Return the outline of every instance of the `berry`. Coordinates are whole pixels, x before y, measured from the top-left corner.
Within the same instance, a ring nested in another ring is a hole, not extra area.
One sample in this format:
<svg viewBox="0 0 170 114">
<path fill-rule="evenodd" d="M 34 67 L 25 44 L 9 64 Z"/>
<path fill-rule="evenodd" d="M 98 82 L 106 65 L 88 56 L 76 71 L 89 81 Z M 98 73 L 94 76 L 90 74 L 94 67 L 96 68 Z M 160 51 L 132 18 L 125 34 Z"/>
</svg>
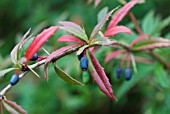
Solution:
<svg viewBox="0 0 170 114">
<path fill-rule="evenodd" d="M 10 83 L 12 86 L 18 83 L 19 79 L 19 75 L 16 74 L 12 75 L 12 76 L 10 80 Z"/>
<path fill-rule="evenodd" d="M 124 72 L 125 78 L 126 80 L 130 80 L 132 75 L 132 72 L 130 68 L 126 68 Z"/>
<path fill-rule="evenodd" d="M 81 60 L 82 56 L 83 58 L 84 52 L 84 51 L 78 55 L 78 59 Z"/>
<path fill-rule="evenodd" d="M 38 54 L 35 53 L 30 60 L 32 61 L 36 61 L 38 58 Z"/>
<path fill-rule="evenodd" d="M 116 70 L 116 76 L 119 80 L 122 72 L 122 70 L 119 66 Z"/>
<path fill-rule="evenodd" d="M 86 57 L 82 57 L 80 60 L 80 68 L 84 71 L 86 71 L 88 68 L 88 58 Z"/>
</svg>

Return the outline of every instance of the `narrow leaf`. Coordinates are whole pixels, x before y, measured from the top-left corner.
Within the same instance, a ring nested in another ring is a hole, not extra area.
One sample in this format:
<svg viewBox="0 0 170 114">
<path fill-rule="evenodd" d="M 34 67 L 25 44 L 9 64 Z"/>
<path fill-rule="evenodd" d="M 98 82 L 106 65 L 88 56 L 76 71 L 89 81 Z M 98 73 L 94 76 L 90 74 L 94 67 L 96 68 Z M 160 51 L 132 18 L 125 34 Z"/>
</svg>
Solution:
<svg viewBox="0 0 170 114">
<path fill-rule="evenodd" d="M 116 26 L 114 27 L 110 28 L 112 29 L 107 30 L 104 36 L 108 37 L 109 36 L 113 36 L 121 32 L 125 32 L 127 34 L 132 34 L 132 31 L 128 28 L 124 26 Z"/>
<path fill-rule="evenodd" d="M 9 69 L 1 70 L 0 73 L 0 79 L 2 77 L 7 73 L 13 71 L 11 70 L 16 70 L 18 68 L 7 68 Z"/>
<path fill-rule="evenodd" d="M 88 42 L 88 40 L 87 35 L 86 35 L 84 30 L 78 25 L 76 23 L 64 21 L 60 21 L 62 22 L 58 22 L 62 25 L 60 28 L 76 36 L 77 36 L 83 40 L 87 42 Z"/>
<path fill-rule="evenodd" d="M 102 8 L 99 12 L 97 16 L 98 18 L 98 22 L 103 19 L 105 15 L 106 15 L 108 11 L 108 7 L 103 7 L 105 8 Z"/>
<path fill-rule="evenodd" d="M 59 67 L 55 65 L 54 67 L 55 71 L 60 78 L 72 85 L 84 85 L 82 83 L 76 80 L 70 76 L 65 72 L 59 68 Z"/>
<path fill-rule="evenodd" d="M 46 41 L 58 30 L 58 26 L 53 26 L 51 27 L 47 29 L 46 29 L 38 35 L 37 36 L 29 46 L 27 50 L 26 49 L 25 58 L 27 59 L 26 63 L 31 59 L 33 55 L 37 52 Z"/>
<path fill-rule="evenodd" d="M 126 51 L 124 50 L 120 50 L 113 52 L 106 56 L 105 61 L 105 63 L 116 57 L 118 55 Z"/>
<path fill-rule="evenodd" d="M 130 45 L 130 47 L 134 47 L 132 46 L 136 44 L 136 43 L 149 36 L 150 35 L 145 34 L 143 34 L 139 36 L 134 40 L 132 42 Z"/>
<path fill-rule="evenodd" d="M 98 45 L 109 46 L 116 42 L 116 41 L 108 39 L 109 38 L 102 36 L 104 37 L 99 37 L 95 38 L 92 42 L 93 45 L 97 44 Z"/>
<path fill-rule="evenodd" d="M 100 31 L 106 22 L 113 12 L 114 11 L 118 8 L 118 7 L 112 10 L 99 21 L 99 22 L 94 28 L 90 36 L 90 39 L 94 38 L 95 36 L 98 32 L 99 31 Z"/>
<path fill-rule="evenodd" d="M 7 110 L 8 111 L 12 114 L 27 114 L 27 112 L 22 108 L 14 102 L 13 102 L 9 100 L 4 100 L 3 98 L 2 102 L 4 106 Z"/>
<path fill-rule="evenodd" d="M 80 48 L 79 49 L 76 54 L 76 55 L 80 55 L 88 46 L 89 48 L 89 45 L 85 45 Z"/>
<path fill-rule="evenodd" d="M 120 9 L 119 9 L 117 13 L 116 11 L 116 13 L 113 17 L 108 26 L 108 30 L 117 25 L 127 14 L 132 7 L 137 3 L 138 3 L 138 0 L 132 0 L 126 4 Z"/>
<path fill-rule="evenodd" d="M 90 51 L 90 55 L 91 61 L 97 73 L 101 79 L 106 88 L 109 93 L 113 98 L 115 101 L 116 99 L 113 94 L 113 93 L 109 80 L 106 75 L 103 69 L 98 61 L 92 53 Z"/>
<path fill-rule="evenodd" d="M 81 45 L 85 43 L 74 36 L 70 35 L 64 35 L 62 36 L 59 38 L 58 38 L 57 42 L 75 42 L 81 44 Z"/>
<path fill-rule="evenodd" d="M 94 4 L 96 8 L 98 5 L 101 1 L 102 0 L 95 0 L 95 3 Z"/>
</svg>

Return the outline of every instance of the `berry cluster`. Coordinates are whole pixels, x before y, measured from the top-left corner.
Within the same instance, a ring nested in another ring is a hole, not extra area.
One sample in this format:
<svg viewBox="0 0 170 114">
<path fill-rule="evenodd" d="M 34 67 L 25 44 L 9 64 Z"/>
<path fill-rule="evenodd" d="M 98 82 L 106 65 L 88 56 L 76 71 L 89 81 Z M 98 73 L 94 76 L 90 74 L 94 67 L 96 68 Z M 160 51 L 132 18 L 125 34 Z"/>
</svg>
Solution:
<svg viewBox="0 0 170 114">
<path fill-rule="evenodd" d="M 124 74 L 125 78 L 127 81 L 130 80 L 132 76 L 132 72 L 130 68 L 127 68 L 124 70 Z M 116 70 L 116 76 L 119 80 L 122 72 L 122 68 L 118 67 Z"/>
</svg>

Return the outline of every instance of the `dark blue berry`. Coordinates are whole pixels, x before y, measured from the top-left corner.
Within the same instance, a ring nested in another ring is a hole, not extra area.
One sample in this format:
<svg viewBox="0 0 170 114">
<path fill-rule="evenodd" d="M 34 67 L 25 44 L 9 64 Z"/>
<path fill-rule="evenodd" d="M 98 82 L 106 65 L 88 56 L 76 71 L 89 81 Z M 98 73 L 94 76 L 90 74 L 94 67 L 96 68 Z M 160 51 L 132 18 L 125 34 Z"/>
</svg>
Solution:
<svg viewBox="0 0 170 114">
<path fill-rule="evenodd" d="M 132 75 L 132 72 L 130 68 L 126 68 L 124 72 L 125 78 L 126 80 L 130 80 Z"/>
<path fill-rule="evenodd" d="M 122 72 L 122 70 L 119 66 L 116 70 L 116 76 L 119 80 Z"/>
<path fill-rule="evenodd" d="M 36 61 L 38 58 L 38 54 L 35 53 L 30 60 L 32 61 Z"/>
<path fill-rule="evenodd" d="M 16 74 L 12 75 L 12 76 L 10 80 L 10 84 L 13 85 L 17 84 L 19 80 L 19 75 Z"/>
<path fill-rule="evenodd" d="M 78 55 L 78 59 L 80 60 L 83 56 L 84 55 L 84 51 Z"/>
<path fill-rule="evenodd" d="M 88 69 L 88 58 L 86 57 L 82 57 L 80 60 L 80 68 L 85 71 Z"/>
</svg>

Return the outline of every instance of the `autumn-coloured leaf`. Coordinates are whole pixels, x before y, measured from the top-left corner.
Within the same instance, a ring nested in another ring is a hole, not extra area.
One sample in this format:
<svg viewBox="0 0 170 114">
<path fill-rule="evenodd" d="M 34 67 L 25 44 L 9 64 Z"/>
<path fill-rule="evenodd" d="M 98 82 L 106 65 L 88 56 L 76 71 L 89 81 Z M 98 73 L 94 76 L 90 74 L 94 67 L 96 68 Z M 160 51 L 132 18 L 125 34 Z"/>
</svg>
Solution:
<svg viewBox="0 0 170 114">
<path fill-rule="evenodd" d="M 93 54 L 90 52 L 89 55 L 90 53 L 90 58 L 92 63 L 94 67 L 94 68 L 99 76 L 102 82 L 106 88 L 108 92 L 110 95 L 111 97 L 112 95 L 112 99 L 116 100 L 116 99 L 113 94 L 113 93 L 109 80 L 104 71 L 100 64 Z"/>
<path fill-rule="evenodd" d="M 82 45 L 85 44 L 85 43 L 74 36 L 70 35 L 65 35 L 61 36 L 60 38 L 58 38 L 57 42 L 74 42 L 78 43 Z"/>
<path fill-rule="evenodd" d="M 74 35 L 79 37 L 81 39 L 87 42 L 88 42 L 88 38 L 86 34 L 85 33 L 85 32 L 80 26 L 75 23 L 66 21 L 60 21 L 62 22 L 58 22 L 63 26 L 60 26 L 60 29 L 62 29 Z"/>
<path fill-rule="evenodd" d="M 130 45 L 130 47 L 134 47 L 132 46 L 136 44 L 136 43 L 149 36 L 150 35 L 145 34 L 143 34 L 139 36 L 134 40 L 132 42 Z"/>
<path fill-rule="evenodd" d="M 101 30 L 104 25 L 113 12 L 114 11 L 118 8 L 114 8 L 116 9 L 111 10 L 108 14 L 104 16 L 94 28 L 90 36 L 90 39 L 94 38 L 96 34 L 97 34 L 99 30 Z"/>
<path fill-rule="evenodd" d="M 124 50 L 118 50 L 114 52 L 113 52 L 106 56 L 105 61 L 105 63 L 116 57 L 118 55 L 126 51 Z"/>
<path fill-rule="evenodd" d="M 132 7 L 137 3 L 138 3 L 139 0 L 132 0 L 126 4 L 119 10 L 118 9 L 118 13 L 117 11 L 116 13 L 113 17 L 111 21 L 108 26 L 108 30 L 117 25 L 127 14 Z"/>
<path fill-rule="evenodd" d="M 7 73 L 14 70 L 19 69 L 17 68 L 7 68 L 9 69 L 1 70 L 0 73 L 0 79 L 2 77 Z"/>
<path fill-rule="evenodd" d="M 121 32 L 125 32 L 127 34 L 132 34 L 132 31 L 128 28 L 124 26 L 117 26 L 113 27 L 111 29 L 107 30 L 105 34 L 103 35 L 107 37 L 109 36 L 113 36 Z"/>
<path fill-rule="evenodd" d="M 46 29 L 38 35 L 36 37 L 33 41 L 29 46 L 28 49 L 27 49 L 25 54 L 26 62 L 27 63 L 32 57 L 41 47 L 58 29 L 58 26 L 53 26 L 51 27 L 47 29 Z"/>
<path fill-rule="evenodd" d="M 55 71 L 60 78 L 72 85 L 84 85 L 82 83 L 76 80 L 70 76 L 65 72 L 58 67 L 59 66 L 54 65 L 54 67 Z"/>
<path fill-rule="evenodd" d="M 4 106 L 7 110 L 9 112 L 12 114 L 27 114 L 27 112 L 21 107 L 14 102 L 13 102 L 9 100 L 3 99 L 2 102 Z"/>
</svg>

